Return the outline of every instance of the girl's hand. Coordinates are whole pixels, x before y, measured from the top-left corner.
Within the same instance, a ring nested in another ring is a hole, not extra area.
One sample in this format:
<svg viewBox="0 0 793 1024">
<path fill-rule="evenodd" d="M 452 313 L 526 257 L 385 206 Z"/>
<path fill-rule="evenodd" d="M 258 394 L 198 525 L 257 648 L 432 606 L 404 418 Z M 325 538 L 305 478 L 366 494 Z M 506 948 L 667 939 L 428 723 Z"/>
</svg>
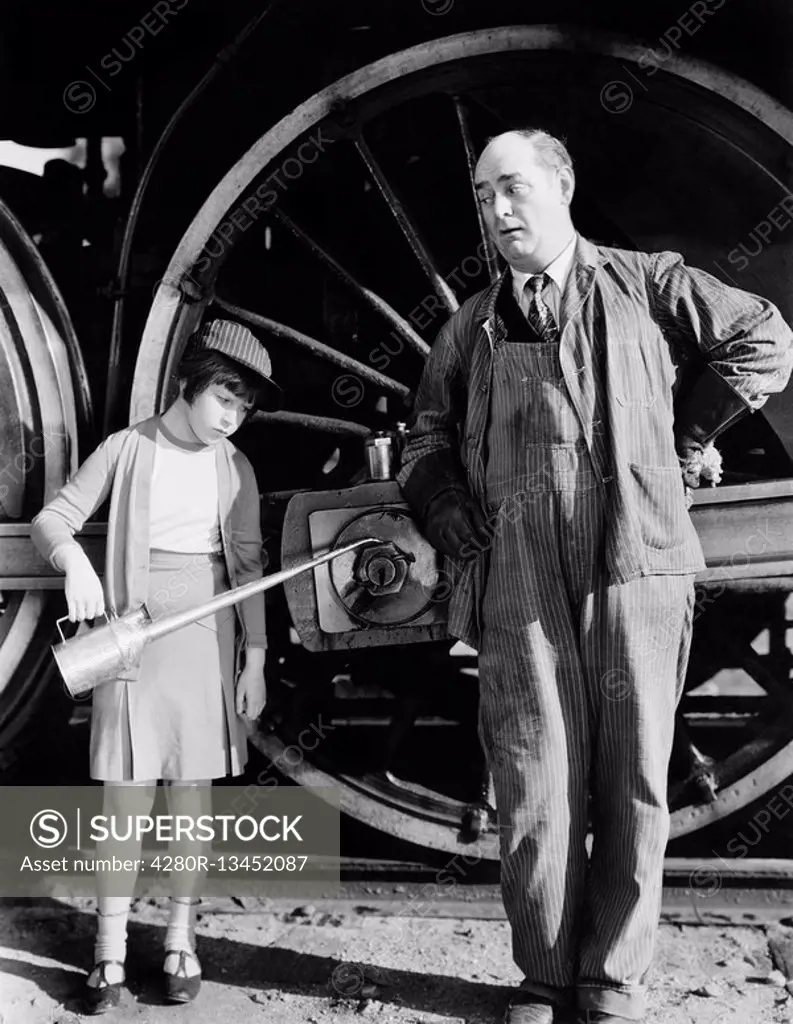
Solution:
<svg viewBox="0 0 793 1024">
<path fill-rule="evenodd" d="M 245 717 L 251 721 L 257 720 L 263 711 L 266 701 L 266 688 L 263 665 L 248 660 L 237 681 L 235 700 L 237 714 Z"/>
<path fill-rule="evenodd" d="M 77 622 L 102 616 L 105 610 L 105 602 L 102 584 L 88 558 L 76 543 L 60 556 L 66 574 L 65 593 L 68 609 L 68 617 L 70 621 Z"/>
</svg>

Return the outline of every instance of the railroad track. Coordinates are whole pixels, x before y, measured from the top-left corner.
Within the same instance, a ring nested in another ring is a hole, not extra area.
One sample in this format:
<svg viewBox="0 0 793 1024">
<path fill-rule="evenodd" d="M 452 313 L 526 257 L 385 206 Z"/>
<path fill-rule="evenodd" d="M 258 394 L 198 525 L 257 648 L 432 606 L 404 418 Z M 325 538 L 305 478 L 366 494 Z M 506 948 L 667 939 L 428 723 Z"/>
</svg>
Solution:
<svg viewBox="0 0 793 1024">
<path fill-rule="evenodd" d="M 473 920 L 505 920 L 497 876 L 492 864 L 467 866 L 458 858 L 457 882 L 447 882 L 455 864 L 433 865 L 403 861 L 341 857 L 337 864 L 327 863 L 328 874 L 338 867 L 340 881 L 312 891 L 312 895 L 244 896 L 209 897 L 202 901 L 199 913 L 218 915 L 274 915 L 284 918 L 303 918 L 317 924 L 331 919 L 347 921 L 364 916 L 446 918 Z M 780 922 L 793 924 L 793 859 L 747 859 L 731 862 L 717 858 L 668 858 L 665 866 L 662 917 L 663 922 L 717 927 L 740 926 L 763 926 Z M 93 905 L 91 898 L 55 898 L 58 903 L 79 910 Z M 151 903 L 166 905 L 167 896 L 149 897 Z"/>
</svg>

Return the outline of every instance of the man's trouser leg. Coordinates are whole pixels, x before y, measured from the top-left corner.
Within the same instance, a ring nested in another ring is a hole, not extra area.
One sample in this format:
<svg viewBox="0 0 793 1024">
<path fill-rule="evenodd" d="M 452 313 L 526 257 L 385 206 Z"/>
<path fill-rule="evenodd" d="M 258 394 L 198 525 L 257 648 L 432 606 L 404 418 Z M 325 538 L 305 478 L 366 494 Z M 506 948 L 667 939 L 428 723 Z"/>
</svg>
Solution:
<svg viewBox="0 0 793 1024">
<path fill-rule="evenodd" d="M 490 554 L 490 565 L 482 611 L 483 627 L 479 662 L 480 684 L 480 736 L 493 775 L 501 836 L 501 881 L 503 902 L 512 927 L 514 960 L 526 976 L 525 987 L 563 1002 L 571 994 L 576 981 L 576 952 L 586 873 L 587 777 L 589 773 L 592 709 L 581 668 L 578 624 L 574 620 L 557 544 L 557 518 L 549 495 L 541 495 L 531 509 L 531 522 L 503 523 Z"/>
<path fill-rule="evenodd" d="M 598 586 L 587 600 L 582 613 L 582 651 L 588 685 L 596 708 L 592 779 L 594 844 L 586 893 L 587 927 L 580 942 L 579 1005 L 637 1019 L 644 1013 L 643 981 L 652 960 L 661 902 L 663 860 L 668 836 L 667 775 L 674 729 L 674 712 L 683 688 L 690 645 L 694 603 L 693 576 L 650 576 L 617 586 Z"/>
</svg>

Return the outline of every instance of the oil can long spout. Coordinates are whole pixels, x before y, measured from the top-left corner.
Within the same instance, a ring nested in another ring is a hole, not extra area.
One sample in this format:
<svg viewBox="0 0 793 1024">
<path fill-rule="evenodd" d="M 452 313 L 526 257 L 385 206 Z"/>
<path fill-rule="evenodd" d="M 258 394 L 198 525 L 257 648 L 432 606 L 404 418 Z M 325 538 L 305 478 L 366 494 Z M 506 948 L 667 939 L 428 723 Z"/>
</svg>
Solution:
<svg viewBox="0 0 793 1024">
<path fill-rule="evenodd" d="M 145 630 L 148 641 L 166 635 L 259 593 L 273 588 L 301 573 L 315 568 L 335 558 L 367 545 L 381 543 L 377 538 L 362 538 L 292 567 L 275 573 L 223 593 L 197 607 L 185 610 L 152 622 Z"/>
</svg>

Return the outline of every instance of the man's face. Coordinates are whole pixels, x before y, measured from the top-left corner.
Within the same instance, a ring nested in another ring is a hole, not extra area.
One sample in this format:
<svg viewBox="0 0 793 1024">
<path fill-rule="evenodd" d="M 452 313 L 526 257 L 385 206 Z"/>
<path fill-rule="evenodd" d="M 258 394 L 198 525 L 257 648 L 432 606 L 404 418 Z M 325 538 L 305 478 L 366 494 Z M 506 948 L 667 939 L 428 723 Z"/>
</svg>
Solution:
<svg viewBox="0 0 793 1024">
<path fill-rule="evenodd" d="M 214 444 L 234 433 L 241 425 L 251 407 L 251 403 L 233 393 L 223 385 L 213 384 L 196 396 L 192 404 L 187 406 L 187 416 L 189 424 L 198 438 L 206 444 Z"/>
<path fill-rule="evenodd" d="M 531 141 L 510 132 L 491 141 L 480 158 L 475 171 L 476 189 L 486 225 L 497 248 L 509 265 L 525 272 L 541 271 L 557 253 L 559 244 L 569 239 L 571 228 L 569 208 L 574 186 L 572 171 L 568 168 L 550 169 L 540 162 Z"/>
</svg>

